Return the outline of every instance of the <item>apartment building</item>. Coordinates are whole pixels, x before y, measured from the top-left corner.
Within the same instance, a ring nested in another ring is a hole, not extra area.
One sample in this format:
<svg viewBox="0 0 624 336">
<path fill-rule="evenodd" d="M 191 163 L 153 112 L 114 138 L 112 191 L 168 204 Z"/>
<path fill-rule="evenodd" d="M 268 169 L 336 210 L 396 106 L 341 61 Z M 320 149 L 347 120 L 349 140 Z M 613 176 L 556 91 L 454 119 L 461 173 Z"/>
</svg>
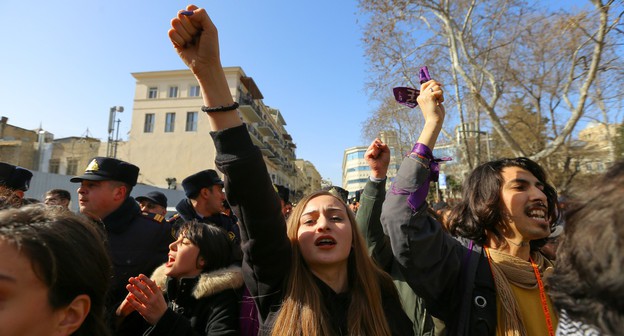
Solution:
<svg viewBox="0 0 624 336">
<path fill-rule="evenodd" d="M 297 189 L 299 192 L 298 198 L 316 191 L 321 189 L 321 182 L 322 178 L 320 174 L 312 163 L 306 160 L 301 159 L 297 159 L 295 162 L 296 167 L 302 172 L 302 176 L 298 181 Z"/>
<path fill-rule="evenodd" d="M 141 72 L 132 74 L 136 81 L 135 94 L 130 135 L 121 158 L 141 167 L 139 182 L 165 188 L 179 185 L 184 178 L 198 171 L 209 168 L 214 169 L 215 149 L 211 138 L 209 121 L 200 108 L 203 104 L 200 88 L 190 70 L 174 70 L 170 71 Z M 295 152 L 296 146 L 291 136 L 285 129 L 286 123 L 281 111 L 264 104 L 263 95 L 252 78 L 246 75 L 241 67 L 225 67 L 224 69 L 233 99 L 240 104 L 239 110 L 241 119 L 245 122 L 254 143 L 262 150 L 269 173 L 274 183 L 288 187 L 295 192 L 302 173 L 295 165 Z"/>
</svg>

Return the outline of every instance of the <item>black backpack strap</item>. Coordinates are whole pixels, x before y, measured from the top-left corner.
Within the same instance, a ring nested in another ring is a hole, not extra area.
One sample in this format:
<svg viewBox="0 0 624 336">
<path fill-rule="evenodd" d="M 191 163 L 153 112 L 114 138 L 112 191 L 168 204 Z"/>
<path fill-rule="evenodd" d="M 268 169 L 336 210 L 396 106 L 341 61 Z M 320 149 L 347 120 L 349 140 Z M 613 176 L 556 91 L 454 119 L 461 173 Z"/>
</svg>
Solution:
<svg viewBox="0 0 624 336">
<path fill-rule="evenodd" d="M 470 320 L 471 318 L 470 335 L 495 335 L 497 322 L 496 289 L 492 273 L 488 259 L 483 249 L 480 254 L 476 273 L 471 301 L 472 310 Z"/>
<path fill-rule="evenodd" d="M 469 324 L 471 313 L 472 294 L 474 289 L 474 284 L 479 261 L 479 252 L 474 251 L 475 247 L 474 241 L 470 240 L 468 249 L 462 260 L 462 263 L 460 273 L 461 278 L 459 279 L 462 289 L 460 293 L 462 300 L 460 301 L 456 331 L 456 335 L 470 335 Z"/>
</svg>

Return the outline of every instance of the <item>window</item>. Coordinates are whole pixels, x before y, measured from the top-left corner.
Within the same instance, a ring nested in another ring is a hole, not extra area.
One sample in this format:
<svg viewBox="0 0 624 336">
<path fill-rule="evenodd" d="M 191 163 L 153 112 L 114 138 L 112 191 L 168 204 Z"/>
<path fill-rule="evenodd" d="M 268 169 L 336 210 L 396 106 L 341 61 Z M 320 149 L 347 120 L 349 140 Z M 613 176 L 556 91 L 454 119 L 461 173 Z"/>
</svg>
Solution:
<svg viewBox="0 0 624 336">
<path fill-rule="evenodd" d="M 144 132 L 147 133 L 151 133 L 153 132 L 154 122 L 154 114 L 152 113 L 147 113 L 145 116 L 144 128 Z"/>
<path fill-rule="evenodd" d="M 355 167 L 347 169 L 347 173 L 359 171 L 369 171 L 370 169 L 370 167 L 366 166 L 357 166 L 359 167 Z"/>
<path fill-rule="evenodd" d="M 186 126 L 185 130 L 188 132 L 193 132 L 197 131 L 198 112 L 187 112 L 186 121 Z"/>
<path fill-rule="evenodd" d="M 49 161 L 49 165 L 48 169 L 49 173 L 57 174 L 59 173 L 60 161 L 59 159 L 52 159 Z"/>
<path fill-rule="evenodd" d="M 148 91 L 148 99 L 156 99 L 158 95 L 158 88 L 156 87 L 150 87 Z"/>
<path fill-rule="evenodd" d="M 178 87 L 176 86 L 172 86 L 170 87 L 169 88 L 169 93 L 168 97 L 171 98 L 176 98 L 178 95 Z"/>
<path fill-rule="evenodd" d="M 200 95 L 200 87 L 198 86 L 191 86 L 189 92 L 189 96 L 192 97 L 199 97 Z"/>
<path fill-rule="evenodd" d="M 165 128 L 164 132 L 172 132 L 174 131 L 175 123 L 175 113 L 171 112 L 167 113 L 166 112 Z"/>
<path fill-rule="evenodd" d="M 77 175 L 78 159 L 72 158 L 68 158 L 67 161 L 67 166 L 66 175 Z"/>
<path fill-rule="evenodd" d="M 364 183 L 368 182 L 369 180 L 369 178 L 360 178 L 362 179 L 357 179 L 349 180 L 348 179 L 347 184 Z"/>
<path fill-rule="evenodd" d="M 365 152 L 363 151 L 357 151 L 359 152 L 355 152 L 347 154 L 347 161 L 349 161 L 357 159 L 363 159 L 364 157 Z"/>
</svg>

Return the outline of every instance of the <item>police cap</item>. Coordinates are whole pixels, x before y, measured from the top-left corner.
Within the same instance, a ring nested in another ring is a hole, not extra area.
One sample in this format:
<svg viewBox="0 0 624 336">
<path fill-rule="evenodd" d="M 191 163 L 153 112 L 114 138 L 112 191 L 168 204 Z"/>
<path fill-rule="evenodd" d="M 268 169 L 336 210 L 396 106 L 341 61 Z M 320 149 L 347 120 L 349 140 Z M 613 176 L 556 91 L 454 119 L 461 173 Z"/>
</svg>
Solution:
<svg viewBox="0 0 624 336">
<path fill-rule="evenodd" d="M 111 180 L 123 182 L 131 186 L 135 186 L 136 184 L 139 172 L 139 168 L 132 164 L 117 159 L 105 157 L 94 157 L 85 170 L 84 174 L 80 176 L 76 176 L 70 179 L 71 182 L 80 182 L 84 180 L 98 181 Z"/>
<path fill-rule="evenodd" d="M 27 191 L 29 188 L 30 182 L 33 175 L 30 171 L 24 168 L 10 164 L 2 162 L 0 162 L 0 185 L 10 188 L 14 190 L 18 190 Z"/>
</svg>

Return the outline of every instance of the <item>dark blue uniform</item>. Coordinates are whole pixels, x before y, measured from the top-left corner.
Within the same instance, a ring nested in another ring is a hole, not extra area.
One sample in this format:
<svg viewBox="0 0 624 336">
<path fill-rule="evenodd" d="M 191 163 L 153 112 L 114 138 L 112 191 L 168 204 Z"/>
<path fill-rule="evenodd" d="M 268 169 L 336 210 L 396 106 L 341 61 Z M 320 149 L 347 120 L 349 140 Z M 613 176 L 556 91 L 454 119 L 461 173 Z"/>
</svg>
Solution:
<svg viewBox="0 0 624 336">
<path fill-rule="evenodd" d="M 120 207 L 104 219 L 103 223 L 107 236 L 109 249 L 114 269 L 114 273 L 109 294 L 113 310 L 124 299 L 128 292 L 125 287 L 129 278 L 143 274 L 150 276 L 156 268 L 167 261 L 170 244 L 174 241 L 170 224 L 162 219 L 158 220 L 154 214 L 142 213 L 139 206 L 132 197 L 128 197 Z"/>
</svg>

